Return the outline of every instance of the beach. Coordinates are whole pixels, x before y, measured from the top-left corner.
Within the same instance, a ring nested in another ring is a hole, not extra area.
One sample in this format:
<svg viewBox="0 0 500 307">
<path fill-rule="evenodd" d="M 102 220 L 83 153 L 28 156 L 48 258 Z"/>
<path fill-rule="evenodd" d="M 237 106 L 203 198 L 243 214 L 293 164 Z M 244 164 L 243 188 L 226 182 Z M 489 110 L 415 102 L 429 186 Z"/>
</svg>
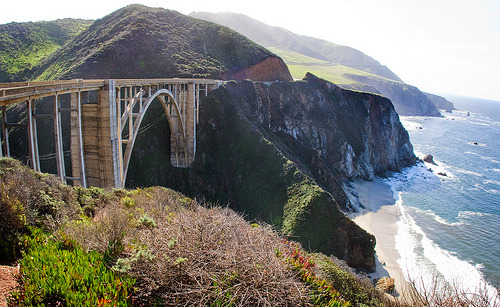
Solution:
<svg viewBox="0 0 500 307">
<path fill-rule="evenodd" d="M 352 183 L 352 186 L 358 195 L 358 199 L 366 209 L 361 209 L 361 212 L 351 216 L 354 222 L 368 232 L 376 237 L 376 271 L 368 275 L 373 279 L 377 279 L 385 276 L 389 276 L 395 280 L 395 286 L 396 290 L 399 294 L 403 293 L 407 284 L 404 278 L 403 272 L 397 262 L 400 256 L 395 247 L 395 239 L 398 229 L 396 224 L 399 219 L 399 212 L 395 202 L 394 194 L 389 185 L 377 178 L 372 181 L 365 181 L 359 180 Z"/>
</svg>

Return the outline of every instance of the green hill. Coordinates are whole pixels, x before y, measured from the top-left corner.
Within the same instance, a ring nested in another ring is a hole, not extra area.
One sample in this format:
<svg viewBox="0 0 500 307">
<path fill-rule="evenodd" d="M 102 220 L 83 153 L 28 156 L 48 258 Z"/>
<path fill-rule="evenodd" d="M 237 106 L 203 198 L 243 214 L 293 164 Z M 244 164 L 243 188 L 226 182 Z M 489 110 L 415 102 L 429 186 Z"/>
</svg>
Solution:
<svg viewBox="0 0 500 307">
<path fill-rule="evenodd" d="M 43 60 L 34 69 L 31 78 L 40 80 L 76 78 L 130 78 L 187 77 L 231 79 L 241 75 L 259 80 L 292 80 L 287 67 L 277 56 L 229 28 L 187 16 L 174 11 L 158 8 L 151 8 L 140 5 L 129 5 L 110 14 L 96 21 L 87 29 L 62 48 Z M 274 64 L 273 69 L 268 69 L 264 75 L 255 74 L 252 68 L 264 62 Z"/>
<path fill-rule="evenodd" d="M 17 81 L 22 80 L 27 77 L 31 69 L 46 57 L 62 47 L 63 45 L 86 29 L 93 21 L 89 20 L 73 19 L 59 19 L 61 20 L 49 21 L 19 23 L 13 22 L 8 24 L 0 25 L 0 82 Z"/>
</svg>

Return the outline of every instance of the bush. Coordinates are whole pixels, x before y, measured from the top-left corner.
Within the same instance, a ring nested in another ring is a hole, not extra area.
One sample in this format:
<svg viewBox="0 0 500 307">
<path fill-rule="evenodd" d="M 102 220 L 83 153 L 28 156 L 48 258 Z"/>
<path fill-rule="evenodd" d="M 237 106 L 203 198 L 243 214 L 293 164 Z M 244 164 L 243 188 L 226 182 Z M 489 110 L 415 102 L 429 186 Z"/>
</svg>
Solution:
<svg viewBox="0 0 500 307">
<path fill-rule="evenodd" d="M 19 161 L 9 158 L 0 158 L 0 225 L 3 225 L 0 229 L 0 262 L 13 261 L 20 256 L 19 239 L 28 232 L 28 226 L 40 227 L 46 229 L 54 229 L 66 221 L 79 216 L 80 210 L 77 204 L 74 191 L 70 186 L 65 185 L 57 178 L 51 175 L 38 173 L 22 165 Z"/>
<path fill-rule="evenodd" d="M 131 278 L 126 276 L 122 277 L 110 270 L 104 265 L 103 256 L 96 252 L 86 252 L 74 241 L 66 237 L 63 241 L 56 241 L 36 230 L 32 236 L 26 238 L 28 249 L 20 263 L 21 269 L 21 290 L 13 294 L 12 304 L 23 306 L 47 305 L 52 306 L 95 306 L 99 305 L 120 306 L 129 306 L 132 287 L 135 281 Z"/>
</svg>

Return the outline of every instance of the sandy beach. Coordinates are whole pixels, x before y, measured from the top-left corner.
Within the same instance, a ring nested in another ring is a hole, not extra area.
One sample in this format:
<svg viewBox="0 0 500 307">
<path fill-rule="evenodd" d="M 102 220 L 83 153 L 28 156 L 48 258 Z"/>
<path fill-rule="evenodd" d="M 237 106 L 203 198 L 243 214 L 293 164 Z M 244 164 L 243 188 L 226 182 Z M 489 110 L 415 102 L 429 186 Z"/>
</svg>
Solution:
<svg viewBox="0 0 500 307">
<path fill-rule="evenodd" d="M 372 279 L 389 276 L 395 279 L 395 285 L 397 293 L 403 293 L 406 284 L 402 270 L 397 262 L 400 256 L 395 247 L 395 239 L 398 229 L 396 223 L 399 218 L 399 214 L 398 209 L 395 204 L 394 196 L 390 186 L 378 179 L 371 181 L 357 181 L 352 184 L 359 197 L 360 202 L 367 208 L 358 215 L 352 217 L 354 222 L 367 231 L 376 237 L 376 272 L 369 274 Z"/>
</svg>

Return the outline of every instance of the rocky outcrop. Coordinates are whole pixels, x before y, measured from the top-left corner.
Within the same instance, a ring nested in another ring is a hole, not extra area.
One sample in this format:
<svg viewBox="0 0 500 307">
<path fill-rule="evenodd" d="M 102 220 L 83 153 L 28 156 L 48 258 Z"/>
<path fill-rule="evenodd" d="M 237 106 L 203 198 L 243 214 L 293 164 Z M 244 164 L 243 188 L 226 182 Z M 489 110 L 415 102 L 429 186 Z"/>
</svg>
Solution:
<svg viewBox="0 0 500 307">
<path fill-rule="evenodd" d="M 453 104 L 453 103 L 449 101 L 445 98 L 434 94 L 426 93 L 424 91 L 424 93 L 431 102 L 435 105 L 437 109 L 441 109 L 446 111 L 449 112 L 456 109 Z"/>
<path fill-rule="evenodd" d="M 282 59 L 276 56 L 271 56 L 260 62 L 247 68 L 234 72 L 229 72 L 221 77 L 224 80 L 235 80 L 239 81 L 247 79 L 250 79 L 254 81 L 292 81 L 292 77 L 286 65 Z"/>
<path fill-rule="evenodd" d="M 345 76 L 357 82 L 361 83 L 363 87 L 370 86 L 376 89 L 378 93 L 390 99 L 394 105 L 394 107 L 400 116 L 433 116 L 437 117 L 442 116 L 430 99 L 416 87 L 406 84 L 400 82 L 396 82 L 380 78 L 349 74 L 345 74 Z M 356 83 L 350 88 L 358 90 Z"/>
<path fill-rule="evenodd" d="M 434 162 L 433 157 L 433 156 L 429 154 L 423 157 L 423 161 L 434 165 L 438 165 Z"/>
</svg>

